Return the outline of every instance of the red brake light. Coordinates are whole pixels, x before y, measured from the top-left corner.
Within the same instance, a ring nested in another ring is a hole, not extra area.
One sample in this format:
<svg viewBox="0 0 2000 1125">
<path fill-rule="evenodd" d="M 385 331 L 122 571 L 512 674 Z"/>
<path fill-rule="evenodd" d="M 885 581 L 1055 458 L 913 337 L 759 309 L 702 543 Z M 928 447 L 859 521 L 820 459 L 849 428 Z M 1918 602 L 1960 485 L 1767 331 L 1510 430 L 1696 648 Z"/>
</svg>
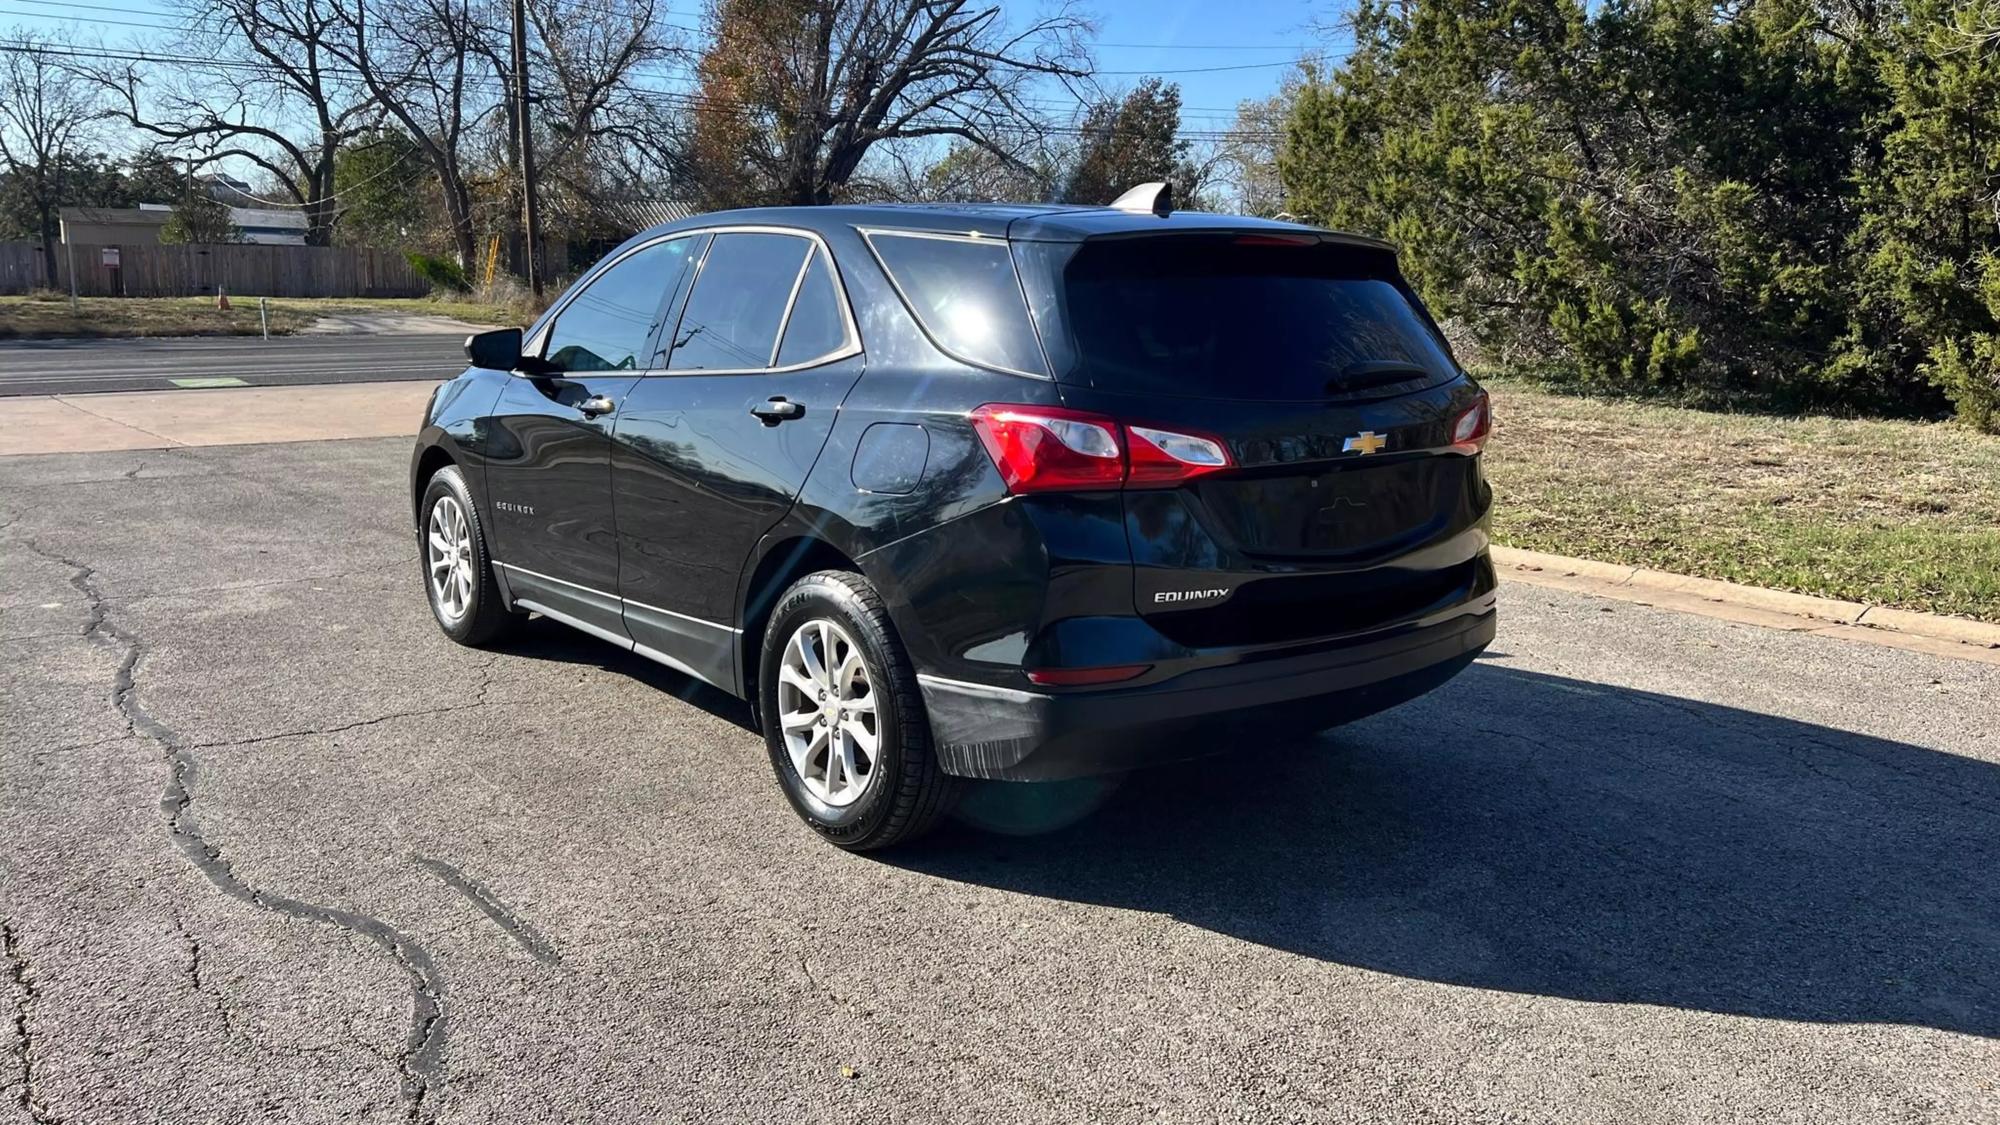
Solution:
<svg viewBox="0 0 2000 1125">
<path fill-rule="evenodd" d="M 970 421 L 1011 493 L 1168 486 L 1233 465 L 1222 440 L 1201 434 L 1124 424 L 1110 417 L 1064 408 L 989 403 L 970 412 Z"/>
<path fill-rule="evenodd" d="M 1466 453 L 1477 453 L 1482 449 L 1490 433 L 1491 427 L 1490 399 L 1486 392 L 1481 391 L 1473 404 L 1455 418 L 1452 424 L 1451 437 L 1452 449 Z"/>
<path fill-rule="evenodd" d="M 1125 473 L 1124 451 L 1116 421 L 1100 416 L 1061 408 L 987 404 L 972 411 L 970 417 L 983 445 L 1012 493 L 1058 490 L 1111 489 L 1121 486 Z"/>
</svg>

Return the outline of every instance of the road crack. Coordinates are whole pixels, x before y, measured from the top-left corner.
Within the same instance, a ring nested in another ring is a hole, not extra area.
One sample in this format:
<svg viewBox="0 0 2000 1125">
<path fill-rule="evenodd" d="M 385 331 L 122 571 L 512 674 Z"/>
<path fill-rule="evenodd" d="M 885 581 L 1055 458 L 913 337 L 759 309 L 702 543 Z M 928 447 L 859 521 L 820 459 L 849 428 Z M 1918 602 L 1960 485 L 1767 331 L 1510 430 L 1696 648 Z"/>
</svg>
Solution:
<svg viewBox="0 0 2000 1125">
<path fill-rule="evenodd" d="M 16 1098 L 17 1107 L 36 1125 L 52 1125 L 59 1120 L 49 1113 L 37 1093 L 31 1015 L 39 994 L 32 971 L 20 947 L 17 933 L 11 921 L 0 921 L 0 950 L 6 961 L 15 1032 L 20 1045 L 16 1082 L 19 1088 Z"/>
<path fill-rule="evenodd" d="M 121 653 L 110 697 L 132 733 L 148 738 L 160 747 L 169 773 L 159 804 L 171 840 L 211 884 L 226 895 L 263 910 L 360 934 L 388 953 L 409 978 L 412 990 L 411 1025 L 402 1054 L 397 1058 L 407 1122 L 424 1122 L 436 1116 L 433 1107 L 446 1086 L 443 1056 L 448 1028 L 442 977 L 428 952 L 406 935 L 381 920 L 362 913 L 287 897 L 254 886 L 236 874 L 229 860 L 205 839 L 192 812 L 200 763 L 193 750 L 200 749 L 145 708 L 138 696 L 137 672 L 150 650 L 146 641 L 111 620 L 110 607 L 97 586 L 95 567 L 49 550 L 32 539 L 27 544 L 37 555 L 71 568 L 70 584 L 86 599 L 88 614 L 80 632 L 89 640 Z M 14 964 L 10 929 L 8 947 L 10 965 Z"/>
</svg>

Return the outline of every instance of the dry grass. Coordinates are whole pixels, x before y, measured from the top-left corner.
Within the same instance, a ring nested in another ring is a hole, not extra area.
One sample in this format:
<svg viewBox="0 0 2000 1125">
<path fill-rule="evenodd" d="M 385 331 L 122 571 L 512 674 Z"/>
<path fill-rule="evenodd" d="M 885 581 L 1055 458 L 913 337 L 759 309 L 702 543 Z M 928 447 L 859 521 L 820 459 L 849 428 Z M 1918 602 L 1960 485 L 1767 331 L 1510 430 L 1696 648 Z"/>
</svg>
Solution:
<svg viewBox="0 0 2000 1125">
<path fill-rule="evenodd" d="M 256 297 L 232 297 L 232 309 L 218 311 L 212 298 L 82 298 L 78 314 L 71 314 L 67 295 L 39 291 L 24 297 L 0 297 L 0 338 L 28 338 L 253 335 L 261 331 Z M 512 306 L 422 298 L 396 299 L 312 299 L 274 298 L 269 301 L 270 331 L 275 335 L 292 334 L 325 315 L 382 312 L 446 317 L 480 324 L 520 324 L 523 310 Z"/>
<path fill-rule="evenodd" d="M 1494 385 L 1496 432 L 1485 459 L 1497 494 L 1494 527 L 1499 543 L 1540 550 L 1847 599 L 2000 621 L 2000 439 L 1951 424 L 1725 415 L 1669 407 L 1573 398 L 1503 381 Z"/>
</svg>

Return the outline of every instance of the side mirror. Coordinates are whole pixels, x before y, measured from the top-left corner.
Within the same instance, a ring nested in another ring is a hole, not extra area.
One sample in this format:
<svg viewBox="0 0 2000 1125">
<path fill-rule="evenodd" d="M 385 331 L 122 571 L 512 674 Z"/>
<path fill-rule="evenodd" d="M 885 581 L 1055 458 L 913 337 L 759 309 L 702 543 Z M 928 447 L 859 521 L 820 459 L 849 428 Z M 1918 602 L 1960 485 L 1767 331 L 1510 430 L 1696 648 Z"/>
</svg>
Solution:
<svg viewBox="0 0 2000 1125">
<path fill-rule="evenodd" d="M 468 336 L 464 343 L 465 352 L 471 364 L 479 368 L 500 371 L 512 371 L 520 366 L 522 360 L 523 330 L 517 327 L 491 330 Z"/>
</svg>

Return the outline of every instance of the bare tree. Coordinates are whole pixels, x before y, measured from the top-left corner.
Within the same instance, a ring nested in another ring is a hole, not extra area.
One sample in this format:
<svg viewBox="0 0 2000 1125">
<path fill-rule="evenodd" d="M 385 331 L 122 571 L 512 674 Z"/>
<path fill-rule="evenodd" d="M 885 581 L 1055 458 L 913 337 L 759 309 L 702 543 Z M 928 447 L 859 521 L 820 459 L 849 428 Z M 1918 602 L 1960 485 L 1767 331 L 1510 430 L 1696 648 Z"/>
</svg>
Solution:
<svg viewBox="0 0 2000 1125">
<path fill-rule="evenodd" d="M 475 264 L 477 227 L 471 169 L 468 165 L 468 135 L 502 100 L 496 77 L 486 61 L 504 48 L 506 24 L 497 7 L 482 0 L 341 0 L 340 17 L 347 33 L 338 40 L 337 54 L 355 71 L 376 103 L 410 136 L 437 178 L 454 249 L 460 265 L 469 270 Z"/>
<path fill-rule="evenodd" d="M 605 214 L 621 200 L 639 193 L 642 178 L 630 164 L 636 150 L 643 153 L 661 133 L 662 98 L 641 87 L 646 67 L 683 53 L 656 0 L 527 0 L 538 160 L 539 190 L 546 212 L 578 234 L 617 224 Z M 521 215 L 516 108 L 510 98 L 503 105 L 509 220 Z M 512 53 L 495 49 L 486 60 L 506 89 L 513 89 Z"/>
<path fill-rule="evenodd" d="M 1278 173 L 1278 160 L 1284 141 L 1286 125 L 1308 70 L 1302 69 L 1288 73 L 1276 94 L 1260 99 L 1247 99 L 1239 103 L 1235 125 L 1216 147 L 1217 173 L 1222 183 L 1235 195 L 1238 208 L 1245 214 L 1270 217 L 1285 211 L 1284 189 Z"/>
<path fill-rule="evenodd" d="M 718 0 L 709 13 L 711 42 L 701 58 L 689 159 L 692 175 L 710 204 L 746 202 L 828 203 L 840 193 L 873 147 L 883 142 L 929 137 L 955 137 L 1012 160 L 1017 147 L 999 140 L 1038 119 L 1023 99 L 1030 82 L 1046 76 L 1072 82 L 1088 78 L 1089 57 L 1082 43 L 1091 25 L 1066 7 L 1015 32 L 1005 26 L 999 5 L 977 6 L 966 0 Z"/>
<path fill-rule="evenodd" d="M 382 115 L 374 97 L 343 62 L 336 42 L 346 31 L 332 0 L 181 0 L 180 9 L 196 52 L 213 63 L 176 63 L 170 73 L 144 62 L 99 70 L 98 78 L 117 98 L 119 116 L 164 147 L 191 146 L 195 166 L 234 158 L 246 160 L 268 173 L 290 203 L 305 212 L 309 244 L 328 245 L 338 214 L 333 178 L 339 147 L 375 127 Z"/>
<path fill-rule="evenodd" d="M 51 289 L 58 285 L 56 250 L 61 206 L 65 199 L 65 178 L 71 159 L 79 154 L 103 114 L 94 85 L 68 68 L 68 59 L 51 51 L 47 41 L 24 29 L 15 28 L 0 67 L 0 166 L 20 185 L 35 214 L 42 246 L 45 278 Z"/>
</svg>

